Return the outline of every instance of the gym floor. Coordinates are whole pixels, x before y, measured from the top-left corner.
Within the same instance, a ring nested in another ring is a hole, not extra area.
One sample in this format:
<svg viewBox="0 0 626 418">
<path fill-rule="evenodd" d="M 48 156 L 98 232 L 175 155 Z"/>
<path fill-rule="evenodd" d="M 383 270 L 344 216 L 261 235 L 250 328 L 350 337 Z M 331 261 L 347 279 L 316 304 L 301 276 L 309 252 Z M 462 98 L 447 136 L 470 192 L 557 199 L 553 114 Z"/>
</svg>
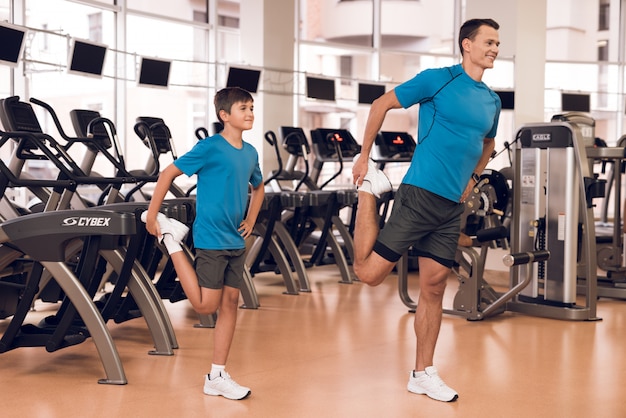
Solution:
<svg viewBox="0 0 626 418">
<path fill-rule="evenodd" d="M 148 356 L 153 344 L 143 319 L 108 325 L 123 362 L 128 385 L 101 385 L 96 382 L 105 375 L 92 340 L 49 354 L 42 348 L 22 348 L 0 354 L 0 389 L 3 401 L 0 409 L 2 417 L 316 417 L 622 417 L 626 415 L 622 384 L 626 375 L 626 300 L 599 299 L 598 316 L 604 320 L 595 322 L 573 322 L 526 316 L 509 312 L 475 323 L 456 316 L 444 315 L 435 361 L 444 380 L 461 395 L 457 402 L 443 403 L 406 391 L 409 370 L 413 368 L 415 340 L 412 327 L 413 318 L 398 296 L 396 275 L 391 275 L 380 287 L 372 288 L 361 283 L 341 284 L 336 266 L 325 266 L 309 269 L 313 292 L 285 296 L 281 278 L 269 272 L 254 277 L 261 306 L 258 310 L 241 310 L 227 370 L 240 383 L 252 388 L 252 396 L 240 402 L 202 395 L 203 374 L 209 369 L 213 329 L 192 327 L 198 320 L 187 302 L 166 303 L 180 347 L 173 356 Z M 457 278 L 451 274 L 444 306 L 451 306 L 457 287 Z M 49 314 L 55 307 L 41 304 L 31 314 L 33 322 Z M 417 299 L 417 273 L 411 273 L 412 298 Z M 489 270 L 485 277 L 502 281 L 502 273 Z M 0 321 L 0 334 L 5 330 L 9 319 Z"/>
</svg>

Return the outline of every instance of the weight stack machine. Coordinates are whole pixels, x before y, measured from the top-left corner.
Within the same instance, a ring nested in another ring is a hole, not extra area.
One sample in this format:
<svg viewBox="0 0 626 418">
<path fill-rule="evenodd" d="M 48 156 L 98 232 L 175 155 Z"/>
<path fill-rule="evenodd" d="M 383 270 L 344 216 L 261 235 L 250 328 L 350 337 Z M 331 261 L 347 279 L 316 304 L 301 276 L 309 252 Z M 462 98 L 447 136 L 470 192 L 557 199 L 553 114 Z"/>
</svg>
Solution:
<svg viewBox="0 0 626 418">
<path fill-rule="evenodd" d="M 551 253 L 550 259 L 539 263 L 532 271 L 532 280 L 517 296 L 507 303 L 506 310 L 556 319 L 577 320 L 596 320 L 597 274 L 595 228 L 592 199 L 604 195 L 604 180 L 597 180 L 590 171 L 586 153 L 585 133 L 577 123 L 557 122 L 524 126 L 517 132 L 517 145 L 514 156 L 514 210 L 511 228 L 511 253 L 520 253 L 547 250 Z M 528 265 L 522 264 L 511 268 L 511 288 L 520 282 L 521 278 L 526 277 Z M 586 283 L 585 295 L 586 305 L 577 305 L 577 284 L 579 275 L 583 275 Z"/>
</svg>

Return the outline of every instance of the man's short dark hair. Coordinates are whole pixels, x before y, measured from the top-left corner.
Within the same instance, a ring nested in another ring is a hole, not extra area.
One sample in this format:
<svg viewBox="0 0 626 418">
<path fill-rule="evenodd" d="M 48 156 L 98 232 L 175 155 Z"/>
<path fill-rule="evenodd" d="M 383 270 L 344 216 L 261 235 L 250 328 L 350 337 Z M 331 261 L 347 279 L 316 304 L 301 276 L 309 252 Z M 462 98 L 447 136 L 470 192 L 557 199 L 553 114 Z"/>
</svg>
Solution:
<svg viewBox="0 0 626 418">
<path fill-rule="evenodd" d="M 477 34 L 480 27 L 486 25 L 498 30 L 500 26 L 497 22 L 492 19 L 486 18 L 488 19 L 471 19 L 466 21 L 461 27 L 459 31 L 458 43 L 460 50 L 461 56 L 463 53 L 463 48 L 462 44 L 463 40 L 467 38 L 473 41 Z"/>
<path fill-rule="evenodd" d="M 221 110 L 223 110 L 230 114 L 232 106 L 236 103 L 241 102 L 245 103 L 248 102 L 253 102 L 253 97 L 248 91 L 239 87 L 229 87 L 221 89 L 217 92 L 214 98 L 214 107 L 219 121 L 223 123 L 223 122 L 219 114 Z"/>
</svg>

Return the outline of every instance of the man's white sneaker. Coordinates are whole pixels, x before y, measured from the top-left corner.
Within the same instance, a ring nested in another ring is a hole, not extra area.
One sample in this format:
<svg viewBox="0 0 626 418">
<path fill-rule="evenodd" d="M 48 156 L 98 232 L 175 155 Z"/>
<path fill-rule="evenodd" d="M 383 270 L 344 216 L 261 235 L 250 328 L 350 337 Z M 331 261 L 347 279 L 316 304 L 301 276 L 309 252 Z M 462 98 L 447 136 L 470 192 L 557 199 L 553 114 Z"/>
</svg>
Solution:
<svg viewBox="0 0 626 418">
<path fill-rule="evenodd" d="M 162 235 L 169 234 L 177 243 L 181 243 L 184 239 L 188 233 L 189 229 L 186 225 L 179 221 L 173 218 L 169 218 L 159 211 L 157 214 L 157 220 Z M 145 223 L 146 221 L 147 211 L 144 211 L 141 215 L 141 220 Z"/>
<path fill-rule="evenodd" d="M 454 401 L 458 398 L 458 394 L 454 390 L 447 386 L 439 376 L 437 370 L 434 366 L 425 367 L 425 371 L 416 377 L 415 372 L 411 371 L 407 387 L 408 391 L 418 394 L 425 394 L 433 399 L 446 402 L 450 402 Z"/>
<path fill-rule="evenodd" d="M 211 380 L 208 374 L 205 376 L 204 393 L 208 395 L 218 396 L 222 396 L 228 399 L 239 400 L 246 398 L 251 394 L 251 389 L 237 384 L 226 371 L 221 371 L 219 376 Z"/>
<path fill-rule="evenodd" d="M 371 159 L 368 158 L 368 171 L 366 175 L 363 179 L 362 185 L 357 190 L 372 194 L 379 199 L 383 193 L 392 191 L 392 185 L 390 181 L 383 171 L 379 170 Z M 360 154 L 355 154 L 353 161 L 355 161 L 359 158 Z"/>
</svg>

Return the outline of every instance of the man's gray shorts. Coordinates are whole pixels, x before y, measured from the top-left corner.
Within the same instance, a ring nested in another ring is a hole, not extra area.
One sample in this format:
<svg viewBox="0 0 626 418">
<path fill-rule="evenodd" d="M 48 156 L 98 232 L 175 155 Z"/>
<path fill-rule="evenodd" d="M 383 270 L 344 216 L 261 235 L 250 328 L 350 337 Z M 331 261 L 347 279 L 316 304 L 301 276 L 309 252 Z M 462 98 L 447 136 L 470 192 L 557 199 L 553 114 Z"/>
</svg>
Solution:
<svg viewBox="0 0 626 418">
<path fill-rule="evenodd" d="M 395 262 L 412 246 L 418 256 L 431 258 L 443 265 L 449 267 L 453 266 L 460 232 L 461 216 L 464 211 L 464 204 L 452 201 L 420 188 L 411 185 L 401 184 L 395 195 L 391 214 L 380 233 L 374 247 L 374 251 L 387 260 Z"/>
</svg>

